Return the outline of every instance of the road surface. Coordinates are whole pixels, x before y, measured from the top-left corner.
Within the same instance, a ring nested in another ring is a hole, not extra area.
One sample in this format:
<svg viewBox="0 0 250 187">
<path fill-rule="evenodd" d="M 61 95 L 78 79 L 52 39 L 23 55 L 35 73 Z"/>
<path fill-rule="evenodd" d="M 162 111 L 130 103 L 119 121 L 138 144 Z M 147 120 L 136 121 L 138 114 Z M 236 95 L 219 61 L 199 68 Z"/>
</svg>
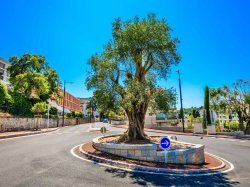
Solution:
<svg viewBox="0 0 250 187">
<path fill-rule="evenodd" d="M 200 143 L 205 144 L 205 150 L 210 153 L 217 155 L 224 158 L 234 164 L 235 169 L 228 173 L 220 175 L 190 177 L 176 176 L 164 176 L 148 174 L 131 173 L 119 170 L 109 168 L 81 160 L 73 156 L 69 151 L 75 146 L 90 141 L 97 136 L 101 136 L 101 132 L 88 132 L 89 124 L 85 124 L 77 126 L 61 128 L 60 131 L 47 134 L 9 139 L 4 140 L 0 140 L 0 186 L 6 187 L 11 186 L 94 186 L 127 186 L 218 186 L 250 186 L 250 141 L 246 140 L 226 139 L 206 137 L 199 139 L 201 137 L 177 135 L 178 140 L 193 143 Z M 109 130 L 107 134 L 123 133 L 124 129 L 112 127 L 107 127 Z M 102 123 L 97 123 L 96 127 L 102 126 Z M 149 134 L 156 134 L 165 135 L 158 133 L 148 133 Z"/>
</svg>

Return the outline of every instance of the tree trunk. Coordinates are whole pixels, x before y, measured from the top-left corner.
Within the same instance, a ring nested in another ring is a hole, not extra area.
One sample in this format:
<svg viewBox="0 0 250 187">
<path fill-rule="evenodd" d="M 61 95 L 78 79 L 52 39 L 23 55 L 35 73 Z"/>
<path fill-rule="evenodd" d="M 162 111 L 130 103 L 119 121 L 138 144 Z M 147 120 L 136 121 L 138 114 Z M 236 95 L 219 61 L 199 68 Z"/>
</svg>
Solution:
<svg viewBox="0 0 250 187">
<path fill-rule="evenodd" d="M 119 141 L 122 142 L 129 142 L 137 140 L 148 140 L 148 136 L 144 133 L 145 113 L 146 113 L 145 107 L 143 107 L 143 103 L 139 108 L 141 109 L 137 110 L 133 109 L 131 110 L 126 112 L 129 122 L 127 131 L 120 137 Z"/>
<path fill-rule="evenodd" d="M 248 117 L 246 121 L 247 121 L 246 127 L 245 130 L 245 134 L 249 134 L 250 132 L 250 118 Z"/>
<path fill-rule="evenodd" d="M 237 112 L 239 120 L 239 127 L 240 131 L 244 131 L 243 132 L 245 131 L 243 120 L 243 116 L 241 111 L 240 111 L 238 112 Z"/>
</svg>

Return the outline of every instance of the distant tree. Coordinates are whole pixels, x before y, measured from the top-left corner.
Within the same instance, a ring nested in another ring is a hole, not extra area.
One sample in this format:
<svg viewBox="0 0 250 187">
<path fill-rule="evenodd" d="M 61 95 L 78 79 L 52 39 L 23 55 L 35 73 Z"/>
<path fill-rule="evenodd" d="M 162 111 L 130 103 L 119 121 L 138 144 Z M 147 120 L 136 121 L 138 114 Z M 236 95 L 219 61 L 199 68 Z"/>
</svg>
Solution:
<svg viewBox="0 0 250 187">
<path fill-rule="evenodd" d="M 211 124 L 210 108 L 209 97 L 209 87 L 207 86 L 205 87 L 204 102 L 204 106 L 203 121 L 203 127 L 204 129 L 208 126 L 207 125 Z"/>
<path fill-rule="evenodd" d="M 177 47 L 178 39 L 172 38 L 171 35 L 171 30 L 165 19 L 157 19 L 155 15 L 151 14 L 146 17 L 148 18 L 140 19 L 136 17 L 132 20 L 122 22 L 120 18 L 116 19 L 113 24 L 112 39 L 105 47 L 103 53 L 94 55 L 90 58 L 89 63 L 91 66 L 91 71 L 87 80 L 87 85 L 88 89 L 95 89 L 108 94 L 110 98 L 115 99 L 115 103 L 122 107 L 128 117 L 129 123 L 127 131 L 120 137 L 120 141 L 144 140 L 148 138 L 144 131 L 145 115 L 150 104 L 161 104 L 156 100 L 164 100 L 168 101 L 171 96 L 163 95 L 164 94 L 170 94 L 170 92 L 162 92 L 161 89 L 157 89 L 157 81 L 161 78 L 166 78 L 170 71 L 171 65 L 178 64 L 180 58 L 177 52 Z M 162 108 L 162 106 L 158 106 L 158 108 Z M 161 99 L 159 98 L 161 94 Z"/>
<path fill-rule="evenodd" d="M 94 116 L 94 111 L 98 110 L 97 109 L 97 101 L 95 97 L 94 97 L 90 98 L 90 99 L 87 103 L 86 109 L 87 109 L 92 119 Z"/>
<path fill-rule="evenodd" d="M 221 112 L 227 113 L 231 113 L 233 112 L 237 113 L 237 115 L 239 119 L 239 128 L 241 131 L 245 131 L 244 122 L 245 120 L 247 124 L 247 128 L 249 128 L 250 124 L 250 109 L 249 105 L 250 91 L 250 81 L 248 81 L 240 80 L 235 83 L 234 83 L 232 87 L 224 86 L 220 88 L 214 89 L 211 90 L 211 100 L 213 107 Z"/>
<path fill-rule="evenodd" d="M 8 69 L 10 76 L 10 81 L 13 87 L 15 92 L 17 92 L 30 99 L 32 96 L 39 99 L 35 102 L 43 101 L 47 101 L 53 93 L 54 98 L 55 97 L 60 95 L 59 86 L 60 88 L 60 83 L 58 75 L 55 70 L 51 69 L 43 56 L 29 54 L 25 54 L 20 57 L 12 56 L 9 60 L 11 64 Z"/>
<path fill-rule="evenodd" d="M 35 123 L 35 129 L 39 129 L 39 126 L 41 126 L 41 119 L 42 121 L 41 117 L 42 118 L 41 114 L 42 114 L 46 111 L 47 107 L 46 103 L 44 102 L 39 102 L 41 103 L 36 103 L 31 109 L 32 112 L 36 114 L 35 117 L 35 119 L 37 119 Z"/>
<path fill-rule="evenodd" d="M 192 112 L 193 117 L 196 118 L 200 117 L 200 114 L 198 109 L 196 108 L 194 108 Z"/>
</svg>

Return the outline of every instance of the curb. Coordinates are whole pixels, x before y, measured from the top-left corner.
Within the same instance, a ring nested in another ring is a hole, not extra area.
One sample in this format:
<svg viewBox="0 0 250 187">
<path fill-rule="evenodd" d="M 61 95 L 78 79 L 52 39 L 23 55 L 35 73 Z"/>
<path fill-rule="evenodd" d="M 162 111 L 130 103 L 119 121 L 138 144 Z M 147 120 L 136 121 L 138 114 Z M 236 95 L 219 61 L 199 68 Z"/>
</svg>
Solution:
<svg viewBox="0 0 250 187">
<path fill-rule="evenodd" d="M 123 167 L 131 169 L 138 170 L 154 172 L 168 173 L 181 174 L 193 174 L 208 173 L 215 172 L 219 169 L 221 169 L 225 167 L 225 162 L 218 158 L 215 159 L 218 159 L 223 163 L 219 166 L 211 168 L 193 169 L 171 169 L 154 167 L 148 166 L 144 166 L 135 164 L 131 164 L 118 161 L 114 161 L 109 159 L 106 159 L 102 157 L 96 156 L 92 154 L 85 152 L 82 148 L 82 146 L 85 144 L 81 144 L 79 148 L 80 153 L 84 154 L 84 155 L 93 159 L 98 162 L 102 162 L 117 166 L 119 167 Z M 208 154 L 213 157 L 216 157 L 211 154 L 207 153 Z"/>
<path fill-rule="evenodd" d="M 3 139 L 7 139 L 17 137 L 27 136 L 32 135 L 41 134 L 53 132 L 59 129 L 60 128 L 56 128 L 56 129 L 45 131 L 40 131 L 28 133 L 20 134 L 15 134 L 17 135 L 13 134 L 15 135 L 2 136 L 1 135 L 0 140 Z"/>
<path fill-rule="evenodd" d="M 214 135 L 200 134 L 190 133 L 186 133 L 171 131 L 166 131 L 162 130 L 152 129 L 145 128 L 144 130 L 148 132 L 164 133 L 174 134 L 179 135 L 194 136 L 210 137 L 220 138 L 235 139 L 246 140 L 250 140 L 250 138 L 248 137 L 232 136 L 228 136 Z M 114 125 L 110 125 L 113 127 L 119 128 L 123 128 L 124 129 L 128 127 L 124 127 L 117 125 L 118 126 Z"/>
</svg>

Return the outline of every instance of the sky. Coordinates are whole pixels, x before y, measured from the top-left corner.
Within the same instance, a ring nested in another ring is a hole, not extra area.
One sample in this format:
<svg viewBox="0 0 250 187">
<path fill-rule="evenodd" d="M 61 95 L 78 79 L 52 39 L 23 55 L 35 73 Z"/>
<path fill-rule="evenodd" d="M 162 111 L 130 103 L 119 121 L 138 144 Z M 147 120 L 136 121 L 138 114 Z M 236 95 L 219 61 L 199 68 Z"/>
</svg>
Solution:
<svg viewBox="0 0 250 187">
<path fill-rule="evenodd" d="M 250 1 L 246 0 L 201 0 L 102 0 L 35 0 L 0 0 L 1 11 L 0 20 L 0 57 L 8 60 L 10 56 L 20 56 L 25 53 L 38 54 L 46 57 L 46 60 L 52 68 L 56 69 L 60 77 L 61 81 L 70 81 L 74 84 L 67 84 L 67 91 L 78 97 L 88 97 L 92 95 L 92 91 L 86 91 L 85 82 L 87 72 L 90 68 L 87 64 L 88 59 L 95 53 L 100 53 L 103 47 L 111 38 L 111 26 L 114 19 L 120 16 L 122 20 L 130 19 L 136 16 L 144 17 L 149 13 L 154 13 L 160 18 L 165 18 L 173 30 L 172 35 L 180 40 L 178 51 L 181 55 L 182 59 L 178 66 L 172 67 L 172 71 L 167 80 L 161 80 L 159 84 L 163 88 L 175 87 L 179 92 L 178 85 L 178 76 L 176 72 L 179 69 L 181 73 L 183 100 L 183 107 L 199 106 L 203 105 L 204 88 L 207 84 L 210 88 L 223 86 L 225 84 L 230 85 L 239 79 L 250 79 Z"/>
</svg>

